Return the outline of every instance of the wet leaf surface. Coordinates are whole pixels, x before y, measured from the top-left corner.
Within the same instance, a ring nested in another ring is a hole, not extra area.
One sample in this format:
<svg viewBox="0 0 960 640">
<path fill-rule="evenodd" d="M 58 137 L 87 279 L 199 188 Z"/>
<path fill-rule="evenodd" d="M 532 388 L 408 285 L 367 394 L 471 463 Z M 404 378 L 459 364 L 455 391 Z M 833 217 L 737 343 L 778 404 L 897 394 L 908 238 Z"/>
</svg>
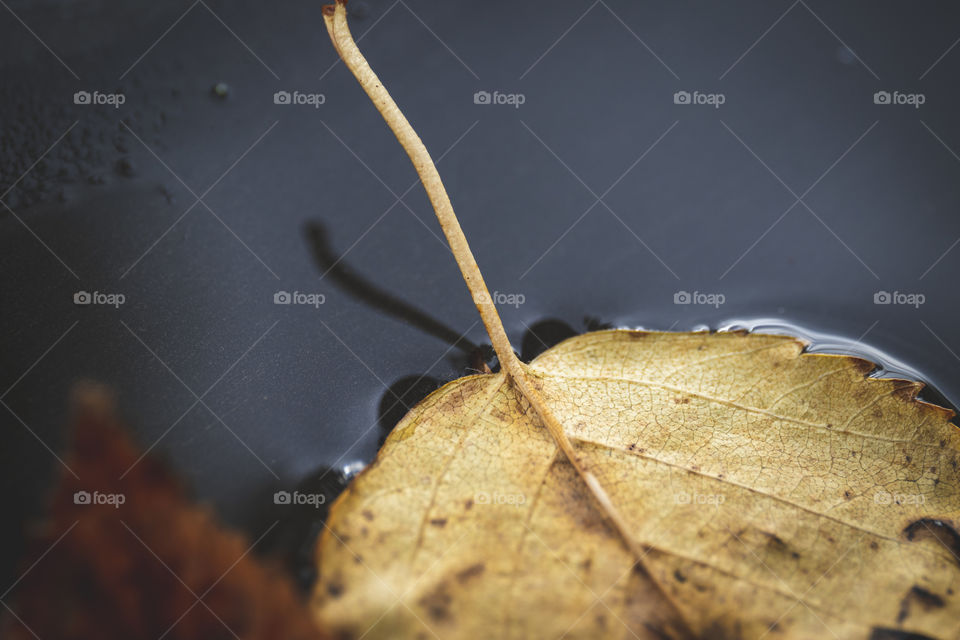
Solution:
<svg viewBox="0 0 960 640">
<path fill-rule="evenodd" d="M 960 632 L 960 570 L 956 546 L 960 507 L 960 431 L 949 421 L 953 412 L 916 400 L 920 383 L 867 377 L 874 365 L 854 357 L 807 354 L 794 338 L 740 333 L 653 333 L 618 330 L 576 336 L 541 354 L 526 369 L 582 457 L 612 498 L 647 555 L 638 562 L 604 520 L 584 485 L 543 427 L 538 415 L 502 374 L 471 376 L 448 384 L 421 402 L 392 432 L 375 462 L 338 499 L 321 539 L 315 605 L 319 619 L 346 637 L 479 637 L 681 637 L 685 626 L 699 637 L 919 637 L 956 638 Z"/>
</svg>

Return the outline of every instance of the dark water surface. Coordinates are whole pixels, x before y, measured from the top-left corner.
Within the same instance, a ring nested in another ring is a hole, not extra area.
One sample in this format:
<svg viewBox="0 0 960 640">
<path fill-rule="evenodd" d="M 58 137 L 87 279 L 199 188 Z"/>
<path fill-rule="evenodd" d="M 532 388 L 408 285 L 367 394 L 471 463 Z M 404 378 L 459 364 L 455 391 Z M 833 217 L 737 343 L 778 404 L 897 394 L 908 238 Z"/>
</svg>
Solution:
<svg viewBox="0 0 960 640">
<path fill-rule="evenodd" d="M 117 387 L 124 413 L 144 446 L 172 461 L 200 499 L 255 540 L 281 517 L 271 544 L 293 550 L 316 520 L 308 511 L 292 518 L 273 502 L 274 492 L 325 483 L 335 489 L 343 465 L 371 460 L 384 433 L 419 397 L 485 361 L 487 338 L 409 161 L 326 41 L 318 3 L 209 2 L 206 6 L 13 1 L 0 15 L 0 200 L 0 266 L 3 493 L 8 511 L 0 584 L 11 584 L 24 523 L 40 512 L 63 442 L 68 391 L 77 379 L 94 378 Z M 849 3 L 485 3 L 363 2 L 352 25 L 366 54 L 432 152 L 492 292 L 497 292 L 509 337 L 525 358 L 567 336 L 606 326 L 677 330 L 739 326 L 806 336 L 816 349 L 855 353 L 882 365 L 883 373 L 921 379 L 937 389 L 926 396 L 947 404 L 960 398 L 960 304 L 956 284 L 960 259 L 960 151 L 958 15 L 955 4 Z M 124 294 L 120 307 L 73 304 L 79 291 Z M 77 91 L 124 94 L 122 106 L 73 104 Z M 323 104 L 275 104 L 275 93 L 324 94 Z M 323 305 L 273 303 L 280 292 L 323 295 Z M 677 92 L 725 97 L 722 106 L 674 103 Z M 923 105 L 874 103 L 874 93 L 923 97 Z M 523 104 L 486 104 L 482 92 Z"/>
</svg>

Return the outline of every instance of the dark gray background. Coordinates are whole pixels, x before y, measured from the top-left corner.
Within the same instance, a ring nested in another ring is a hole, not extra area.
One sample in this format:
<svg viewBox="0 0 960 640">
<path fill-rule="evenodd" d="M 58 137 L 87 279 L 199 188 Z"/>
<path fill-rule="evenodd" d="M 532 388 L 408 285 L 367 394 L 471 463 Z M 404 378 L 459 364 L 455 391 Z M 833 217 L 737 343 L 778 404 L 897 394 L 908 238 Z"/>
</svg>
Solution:
<svg viewBox="0 0 960 640">
<path fill-rule="evenodd" d="M 204 502 L 255 539 L 274 521 L 273 490 L 292 487 L 324 466 L 372 458 L 382 434 L 378 418 L 387 387 L 409 376 L 446 380 L 462 375 L 468 359 L 459 349 L 366 303 L 328 277 L 314 260 L 307 230 L 318 223 L 348 269 L 478 344 L 487 340 L 422 190 L 416 184 L 409 161 L 329 45 L 317 2 L 8 2 L 0 10 L 0 146 L 0 257 L 3 330 L 0 334 L 5 529 L 15 543 L 4 547 L 0 585 L 12 582 L 21 529 L 42 508 L 42 496 L 60 467 L 68 392 L 76 379 L 91 378 L 113 384 L 139 441 L 170 459 Z M 442 2 L 378 0 L 354 4 L 351 24 L 365 53 L 436 158 L 459 216 L 492 291 L 525 296 L 522 307 L 502 307 L 504 322 L 517 347 L 531 326 L 552 318 L 583 332 L 586 318 L 615 325 L 680 330 L 767 318 L 803 333 L 839 336 L 833 342 L 912 369 L 953 401 L 960 397 L 958 299 L 960 172 L 957 73 L 960 68 L 960 16 L 955 3 L 859 2 Z M 124 293 L 121 309 L 72 304 L 76 290 Z M 277 290 L 324 293 L 322 308 L 273 305 Z M 76 90 L 124 93 L 121 108 L 72 104 Z M 921 108 L 873 104 L 879 90 L 924 94 Z M 273 104 L 279 90 L 325 94 L 321 107 Z M 721 108 L 673 103 L 679 90 L 724 94 Z M 924 294 L 921 307 L 872 304 L 880 290 Z M 722 307 L 673 304 L 677 291 L 724 294 Z M 480 90 L 524 94 L 521 107 L 474 104 Z M 220 81 L 230 87 L 225 99 L 210 91 Z"/>
</svg>

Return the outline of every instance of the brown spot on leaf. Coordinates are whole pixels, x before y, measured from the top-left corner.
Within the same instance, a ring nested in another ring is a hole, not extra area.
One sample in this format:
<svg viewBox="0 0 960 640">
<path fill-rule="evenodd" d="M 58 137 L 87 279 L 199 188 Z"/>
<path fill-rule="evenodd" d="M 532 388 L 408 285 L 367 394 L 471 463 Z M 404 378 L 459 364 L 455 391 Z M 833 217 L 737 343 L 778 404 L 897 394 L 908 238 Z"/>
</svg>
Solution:
<svg viewBox="0 0 960 640">
<path fill-rule="evenodd" d="M 468 499 L 467 501 L 466 499 L 464 506 L 465 510 L 469 510 L 473 507 L 474 503 L 473 499 Z"/>
<path fill-rule="evenodd" d="M 436 518 L 429 521 L 431 525 L 442 528 L 442 527 L 446 526 L 447 522 L 447 518 Z"/>
<path fill-rule="evenodd" d="M 364 509 L 361 513 L 364 518 L 369 521 L 372 521 L 374 518 L 374 514 L 368 509 Z"/>
<path fill-rule="evenodd" d="M 481 562 L 470 566 L 458 572 L 456 576 L 457 581 L 462 584 L 468 581 L 472 578 L 476 577 L 484 573 L 485 569 L 485 564 Z"/>
<path fill-rule="evenodd" d="M 743 640 L 742 630 L 738 621 L 726 621 L 716 620 L 703 630 L 700 638 L 708 638 L 712 640 Z"/>
<path fill-rule="evenodd" d="M 342 594 L 344 590 L 343 585 L 338 582 L 329 582 L 326 587 L 327 593 L 333 598 L 339 598 Z"/>
<path fill-rule="evenodd" d="M 683 583 L 687 581 L 687 577 L 678 569 L 674 571 L 674 577 L 678 582 Z"/>
<path fill-rule="evenodd" d="M 871 630 L 871 634 L 868 640 L 936 640 L 929 636 L 901 630 L 897 629 L 879 627 L 875 627 Z"/>
<path fill-rule="evenodd" d="M 419 605 L 425 608 L 429 616 L 436 621 L 444 621 L 450 618 L 449 607 L 453 599 L 447 591 L 447 587 L 445 583 L 439 583 L 437 587 L 428 593 L 418 601 Z"/>
<path fill-rule="evenodd" d="M 786 551 L 788 547 L 787 543 L 784 540 L 774 533 L 763 531 L 760 532 L 767 537 L 768 543 L 768 547 L 780 551 Z"/>
<path fill-rule="evenodd" d="M 898 624 L 902 624 L 910 614 L 912 608 L 914 604 L 918 605 L 925 611 L 929 611 L 935 609 L 944 607 L 945 603 L 942 597 L 920 586 L 914 585 L 902 599 L 897 619 Z"/>
</svg>

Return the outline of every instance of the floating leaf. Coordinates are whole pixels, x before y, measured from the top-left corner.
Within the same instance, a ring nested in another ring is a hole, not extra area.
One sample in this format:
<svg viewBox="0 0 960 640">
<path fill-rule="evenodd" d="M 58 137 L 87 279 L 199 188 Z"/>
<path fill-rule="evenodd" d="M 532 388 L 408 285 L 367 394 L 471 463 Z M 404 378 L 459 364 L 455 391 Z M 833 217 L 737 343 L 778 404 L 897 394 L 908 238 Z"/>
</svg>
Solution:
<svg viewBox="0 0 960 640">
<path fill-rule="evenodd" d="M 616 330 L 570 338 L 525 366 L 515 356 L 428 152 L 351 40 L 342 2 L 323 11 L 333 44 L 413 160 L 497 353 L 502 372 L 459 379 L 428 396 L 399 423 L 372 464 L 336 502 L 319 545 L 319 579 L 314 596 L 315 612 L 322 625 L 344 638 L 598 638 L 959 638 L 960 632 L 960 436 L 950 411 L 916 400 L 921 383 L 869 377 L 874 366 L 858 357 L 805 354 L 803 343 L 790 337 L 739 333 L 662 333 Z"/>
<path fill-rule="evenodd" d="M 669 600 L 696 637 L 826 638 L 868 638 L 875 628 L 901 628 L 935 637 L 956 638 L 960 629 L 960 542 L 955 527 L 960 517 L 960 431 L 947 421 L 952 413 L 914 399 L 920 384 L 865 376 L 873 365 L 853 357 L 805 354 L 795 338 L 765 335 L 607 331 L 572 338 L 544 353 L 529 366 L 529 374 L 564 426 L 577 451 L 620 510 L 636 543 L 649 550 L 642 561 L 654 583 L 633 568 L 637 560 L 603 521 L 584 486 L 525 400 L 503 374 L 474 376 L 453 381 L 424 400 L 395 428 L 375 462 L 336 503 L 320 548 L 319 615 L 326 624 L 360 635 L 376 622 L 368 637 L 412 637 L 431 628 L 440 638 L 501 637 L 672 637 L 650 623 L 651 610 Z"/>
</svg>

